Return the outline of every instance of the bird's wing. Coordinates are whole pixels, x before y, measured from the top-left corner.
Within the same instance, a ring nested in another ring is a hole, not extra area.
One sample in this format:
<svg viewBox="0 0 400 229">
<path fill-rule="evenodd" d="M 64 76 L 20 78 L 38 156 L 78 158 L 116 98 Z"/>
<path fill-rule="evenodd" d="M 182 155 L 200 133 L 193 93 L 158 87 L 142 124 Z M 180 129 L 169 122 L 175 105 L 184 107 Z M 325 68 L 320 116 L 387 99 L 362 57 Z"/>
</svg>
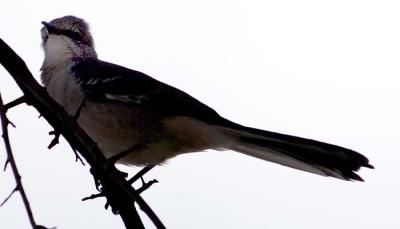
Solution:
<svg viewBox="0 0 400 229">
<path fill-rule="evenodd" d="M 75 78 L 88 98 L 101 102 L 119 102 L 131 104 L 131 105 L 163 113 L 170 116 L 178 115 L 196 118 L 206 122 L 213 123 L 220 119 L 220 116 L 212 109 L 186 93 L 180 90 L 159 81 L 141 72 L 133 70 L 114 64 L 98 60 L 80 60 L 75 62 L 72 71 Z"/>
</svg>

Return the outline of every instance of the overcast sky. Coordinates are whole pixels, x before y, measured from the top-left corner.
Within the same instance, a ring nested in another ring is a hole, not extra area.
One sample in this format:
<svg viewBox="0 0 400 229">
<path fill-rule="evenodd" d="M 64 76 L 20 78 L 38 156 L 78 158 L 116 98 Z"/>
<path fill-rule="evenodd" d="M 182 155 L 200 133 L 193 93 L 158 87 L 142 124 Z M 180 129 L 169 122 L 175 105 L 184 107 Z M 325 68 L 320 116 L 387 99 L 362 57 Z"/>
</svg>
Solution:
<svg viewBox="0 0 400 229">
<path fill-rule="evenodd" d="M 83 18 L 90 23 L 98 54 L 101 59 L 139 70 L 189 93 L 215 109 L 223 116 L 241 124 L 333 143 L 356 150 L 368 156 L 377 169 L 360 171 L 366 182 L 348 182 L 301 172 L 228 151 L 224 152 L 210 151 L 177 157 L 146 175 L 145 179 L 156 179 L 160 181 L 142 195 L 169 228 L 400 228 L 400 181 L 399 177 L 400 119 L 399 99 L 400 95 L 400 3 L 396 1 L 355 1 L 351 0 L 323 1 L 213 1 L 209 0 L 129 1 L 5 1 L 0 8 L 0 36 L 23 58 L 38 80 L 43 54 L 40 45 L 40 22 L 71 14 Z M 20 106 L 7 113 L 18 128 L 9 130 L 17 162 L 38 223 L 59 228 L 124 228 L 120 218 L 103 209 L 105 202 L 102 198 L 83 203 L 80 199 L 95 192 L 93 180 L 86 167 L 74 162 L 74 155 L 64 140 L 50 151 L 46 148 L 51 139 L 47 133 L 53 129 L 31 107 Z M 28 229 L 28 221 L 19 196 L 15 194 L 4 207 L 0 208 L 0 228 Z M 0 90 L 4 99 L 9 102 L 21 94 L 9 75 L 0 66 Z M 0 201 L 14 188 L 12 173 L 0 173 Z M 140 169 L 133 167 L 120 167 L 132 175 Z M 5 153 L 1 145 L 0 166 L 5 162 Z M 146 225 L 152 226 L 144 215 Z"/>
</svg>

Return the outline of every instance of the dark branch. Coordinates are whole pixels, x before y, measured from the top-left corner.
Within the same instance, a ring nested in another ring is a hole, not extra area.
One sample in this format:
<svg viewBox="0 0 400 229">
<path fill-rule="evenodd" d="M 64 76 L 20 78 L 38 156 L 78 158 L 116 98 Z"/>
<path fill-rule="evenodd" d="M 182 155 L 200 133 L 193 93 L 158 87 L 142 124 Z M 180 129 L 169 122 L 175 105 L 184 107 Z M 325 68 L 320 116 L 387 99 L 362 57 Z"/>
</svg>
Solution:
<svg viewBox="0 0 400 229">
<path fill-rule="evenodd" d="M 3 172 L 4 171 L 6 171 L 7 167 L 9 163 L 9 162 L 8 158 L 7 158 L 4 164 Z"/>
<path fill-rule="evenodd" d="M 82 201 L 85 201 L 95 199 L 101 197 L 105 197 L 105 194 L 101 193 L 96 193 L 98 194 L 93 194 L 90 196 L 82 198 Z"/>
<path fill-rule="evenodd" d="M 149 165 L 145 167 L 136 174 L 131 178 L 127 181 L 131 184 L 132 184 L 139 179 L 143 177 L 142 176 L 148 172 L 156 166 L 153 165 Z"/>
<path fill-rule="evenodd" d="M 71 147 L 75 155 L 75 161 L 78 162 L 79 161 L 84 167 L 86 165 L 82 158 L 81 158 L 75 148 L 73 148 L 72 144 Z"/>
<path fill-rule="evenodd" d="M 117 209 L 127 228 L 144 228 L 134 204 L 136 201 L 140 207 L 148 216 L 153 222 L 157 228 L 166 228 L 157 216 L 147 204 L 114 166 L 110 164 L 98 147 L 96 143 L 79 127 L 74 119 L 65 112 L 53 99 L 49 97 L 45 89 L 37 83 L 21 58 L 5 43 L 0 38 L 0 62 L 10 74 L 21 89 L 30 105 L 34 106 L 53 128 L 61 133 L 65 138 L 85 159 L 92 168 L 95 179 L 99 180 L 108 201 L 113 209 Z"/>
<path fill-rule="evenodd" d="M 51 132 L 50 130 L 49 135 L 54 135 L 54 137 L 50 143 L 47 148 L 50 149 L 52 148 L 59 143 L 60 132 L 59 132 L 55 130 L 52 131 Z"/>
<path fill-rule="evenodd" d="M 15 191 L 19 191 L 20 194 L 28 216 L 31 226 L 35 229 L 37 226 L 35 221 L 33 215 L 28 198 L 27 197 L 21 181 L 21 177 L 16 164 L 12 151 L 8 133 L 8 126 L 10 123 L 6 115 L 6 110 L 5 110 L 2 98 L 0 93 L 0 112 L 2 127 L 3 138 L 7 154 L 7 159 L 6 166 L 8 161 L 12 169 L 16 183 L 16 187 L 9 197 L 4 201 L 6 201 Z"/>
<path fill-rule="evenodd" d="M 6 104 L 4 106 L 5 111 L 9 110 L 9 109 L 14 107 L 23 103 L 26 103 L 26 100 L 24 96 L 22 96 L 14 100 L 13 101 Z"/>
<path fill-rule="evenodd" d="M 137 189 L 137 191 L 139 194 L 143 192 L 149 188 L 155 183 L 158 183 L 158 180 L 154 179 L 148 182 L 145 182 L 142 177 L 142 185 L 141 187 Z"/>
</svg>

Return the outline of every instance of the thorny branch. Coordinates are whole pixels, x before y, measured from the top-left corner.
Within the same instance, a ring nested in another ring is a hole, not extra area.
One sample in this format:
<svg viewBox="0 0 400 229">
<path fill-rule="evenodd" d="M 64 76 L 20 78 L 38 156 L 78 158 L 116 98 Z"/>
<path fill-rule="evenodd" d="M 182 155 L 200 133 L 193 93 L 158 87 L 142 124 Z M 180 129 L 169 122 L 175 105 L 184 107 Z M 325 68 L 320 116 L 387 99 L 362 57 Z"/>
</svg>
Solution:
<svg viewBox="0 0 400 229">
<path fill-rule="evenodd" d="M 134 203 L 136 202 L 139 206 L 148 216 L 157 228 L 166 228 L 158 217 L 142 198 L 139 194 L 116 168 L 114 164 L 110 163 L 99 149 L 96 144 L 77 124 L 73 117 L 69 116 L 54 100 L 49 97 L 45 89 L 37 83 L 23 61 L 4 41 L 0 39 L 0 62 L 11 75 L 24 94 L 24 102 L 35 107 L 38 111 L 49 123 L 57 132 L 61 133 L 70 144 L 88 163 L 91 167 L 92 175 L 101 183 L 101 192 L 105 195 L 110 206 L 118 212 L 127 228 L 144 228 L 143 224 L 136 210 Z"/>
<path fill-rule="evenodd" d="M 4 106 L 2 98 L 0 93 L 0 112 L 2 128 L 3 138 L 7 154 L 7 159 L 5 165 L 5 169 L 8 163 L 9 163 L 11 167 L 15 180 L 16 186 L 9 196 L 6 198 L 0 206 L 4 205 L 13 194 L 17 191 L 20 193 L 24 205 L 31 225 L 33 229 L 42 228 L 46 228 L 36 224 L 33 215 L 32 210 L 21 181 L 21 176 L 18 170 L 12 151 L 8 133 L 8 126 L 10 123 L 6 115 L 6 110 Z"/>
</svg>

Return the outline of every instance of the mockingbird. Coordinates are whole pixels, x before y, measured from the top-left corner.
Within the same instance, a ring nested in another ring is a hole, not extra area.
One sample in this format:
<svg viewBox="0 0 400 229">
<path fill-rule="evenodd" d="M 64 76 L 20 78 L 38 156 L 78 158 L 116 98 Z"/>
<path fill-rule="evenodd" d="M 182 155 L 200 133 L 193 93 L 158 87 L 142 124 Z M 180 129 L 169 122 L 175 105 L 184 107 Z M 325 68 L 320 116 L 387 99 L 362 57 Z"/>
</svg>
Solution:
<svg viewBox="0 0 400 229">
<path fill-rule="evenodd" d="M 373 168 L 366 157 L 354 151 L 338 146 L 317 141 L 248 127 L 230 121 L 222 117 L 214 110 L 182 91 L 152 78 L 146 74 L 98 59 L 87 23 L 83 20 L 74 16 L 65 16 L 48 22 L 41 22 L 44 26 L 41 30 L 45 58 L 41 70 L 41 79 L 51 97 L 55 99 L 69 114 L 77 117 L 78 123 L 97 144 L 107 157 L 111 157 L 129 149 L 133 150 L 118 162 L 131 165 L 154 165 L 162 163 L 168 159 L 180 154 L 203 151 L 208 149 L 231 150 L 293 168 L 325 176 L 330 176 L 346 180 L 363 180 L 354 172 L 363 167 Z"/>
</svg>

